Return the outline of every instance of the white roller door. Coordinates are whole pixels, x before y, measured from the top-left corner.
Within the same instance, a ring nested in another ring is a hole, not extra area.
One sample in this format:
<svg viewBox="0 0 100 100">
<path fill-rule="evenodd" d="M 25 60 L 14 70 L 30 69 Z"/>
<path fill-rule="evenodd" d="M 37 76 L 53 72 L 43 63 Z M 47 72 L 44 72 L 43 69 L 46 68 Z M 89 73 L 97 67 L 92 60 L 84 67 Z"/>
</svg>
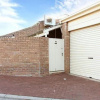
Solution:
<svg viewBox="0 0 100 100">
<path fill-rule="evenodd" d="M 70 32 L 70 73 L 73 74 L 89 77 L 95 78 L 96 79 L 100 79 L 100 24 L 98 25 L 97 25 L 81 29 Z"/>
</svg>

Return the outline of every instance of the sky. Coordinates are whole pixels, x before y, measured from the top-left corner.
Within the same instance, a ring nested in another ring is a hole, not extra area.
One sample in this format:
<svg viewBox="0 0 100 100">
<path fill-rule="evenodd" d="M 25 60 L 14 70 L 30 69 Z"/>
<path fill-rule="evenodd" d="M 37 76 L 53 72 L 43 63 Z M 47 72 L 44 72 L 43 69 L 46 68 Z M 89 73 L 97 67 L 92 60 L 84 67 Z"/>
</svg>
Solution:
<svg viewBox="0 0 100 100">
<path fill-rule="evenodd" d="M 48 16 L 55 18 L 63 18 L 65 16 L 70 15 L 70 14 L 79 10 L 100 0 L 0 0 L 0 36 L 16 31 L 24 28 L 29 27 L 33 25 L 38 22 L 38 21 L 43 20 L 45 15 Z"/>
</svg>

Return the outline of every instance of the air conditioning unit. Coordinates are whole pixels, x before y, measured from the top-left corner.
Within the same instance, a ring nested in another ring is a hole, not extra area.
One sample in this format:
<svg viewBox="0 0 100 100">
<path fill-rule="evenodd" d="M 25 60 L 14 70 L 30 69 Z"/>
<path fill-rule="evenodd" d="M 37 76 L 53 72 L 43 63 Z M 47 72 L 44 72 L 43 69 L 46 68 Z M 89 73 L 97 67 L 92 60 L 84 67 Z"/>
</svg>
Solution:
<svg viewBox="0 0 100 100">
<path fill-rule="evenodd" d="M 49 25 L 52 26 L 56 25 L 56 20 L 50 17 L 45 16 L 44 18 L 44 22 L 45 26 Z"/>
</svg>

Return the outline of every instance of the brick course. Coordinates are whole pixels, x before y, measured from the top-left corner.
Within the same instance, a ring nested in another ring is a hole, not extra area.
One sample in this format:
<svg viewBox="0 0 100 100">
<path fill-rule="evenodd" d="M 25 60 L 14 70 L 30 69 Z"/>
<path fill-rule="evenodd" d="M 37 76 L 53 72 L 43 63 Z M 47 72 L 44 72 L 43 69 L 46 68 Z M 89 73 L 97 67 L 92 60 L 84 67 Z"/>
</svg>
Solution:
<svg viewBox="0 0 100 100">
<path fill-rule="evenodd" d="M 44 37 L 39 38 L 31 37 L 21 37 L 17 38 L 0 38 L 0 75 L 5 75 L 22 76 L 40 76 L 44 75 L 43 76 L 48 74 L 49 70 L 47 69 L 49 69 L 48 62 L 49 64 L 48 59 L 48 38 L 42 38 Z"/>
</svg>

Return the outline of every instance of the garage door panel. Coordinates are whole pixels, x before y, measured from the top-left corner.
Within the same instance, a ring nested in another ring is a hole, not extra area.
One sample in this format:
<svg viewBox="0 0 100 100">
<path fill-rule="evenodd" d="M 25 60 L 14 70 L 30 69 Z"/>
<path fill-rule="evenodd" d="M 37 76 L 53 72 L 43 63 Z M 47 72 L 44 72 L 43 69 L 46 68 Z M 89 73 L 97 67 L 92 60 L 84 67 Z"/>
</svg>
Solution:
<svg viewBox="0 0 100 100">
<path fill-rule="evenodd" d="M 84 76 L 88 77 L 92 77 L 98 79 L 100 79 L 100 25 L 95 25 L 97 26 L 93 26 L 86 28 L 70 32 L 70 73 Z"/>
</svg>

